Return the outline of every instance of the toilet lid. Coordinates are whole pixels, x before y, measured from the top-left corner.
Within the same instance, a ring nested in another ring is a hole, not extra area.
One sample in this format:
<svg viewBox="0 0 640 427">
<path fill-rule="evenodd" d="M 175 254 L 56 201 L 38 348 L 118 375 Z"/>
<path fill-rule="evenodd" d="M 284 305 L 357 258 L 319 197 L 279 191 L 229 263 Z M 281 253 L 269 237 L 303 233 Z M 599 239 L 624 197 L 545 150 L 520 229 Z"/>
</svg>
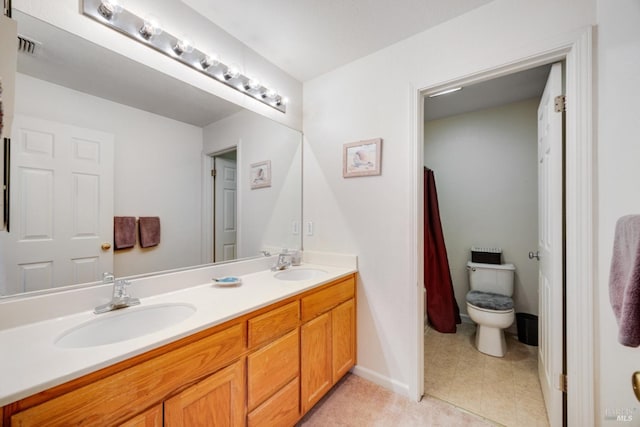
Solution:
<svg viewBox="0 0 640 427">
<path fill-rule="evenodd" d="M 472 290 L 466 294 L 466 301 L 471 304 L 478 307 L 491 310 L 508 310 L 513 309 L 513 302 L 512 298 L 506 296 L 493 293 Z"/>
</svg>

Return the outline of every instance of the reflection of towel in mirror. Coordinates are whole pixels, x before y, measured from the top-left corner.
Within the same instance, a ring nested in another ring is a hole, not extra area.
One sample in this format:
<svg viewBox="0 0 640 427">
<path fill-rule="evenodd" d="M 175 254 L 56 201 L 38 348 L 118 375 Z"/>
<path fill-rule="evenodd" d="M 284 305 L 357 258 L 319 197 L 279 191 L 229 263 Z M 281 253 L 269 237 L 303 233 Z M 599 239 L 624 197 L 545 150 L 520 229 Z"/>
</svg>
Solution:
<svg viewBox="0 0 640 427">
<path fill-rule="evenodd" d="M 610 301 L 619 326 L 618 340 L 623 345 L 631 347 L 640 347 L 640 215 L 629 215 L 621 218 L 617 221 L 615 233 L 609 284 Z"/>
<path fill-rule="evenodd" d="M 139 224 L 140 246 L 144 248 L 156 246 L 160 243 L 160 217 L 139 217 Z"/>
<path fill-rule="evenodd" d="M 136 241 L 135 227 L 136 221 L 135 217 L 129 216 L 125 217 L 114 217 L 114 245 L 116 250 L 130 248 L 134 246 Z"/>
</svg>

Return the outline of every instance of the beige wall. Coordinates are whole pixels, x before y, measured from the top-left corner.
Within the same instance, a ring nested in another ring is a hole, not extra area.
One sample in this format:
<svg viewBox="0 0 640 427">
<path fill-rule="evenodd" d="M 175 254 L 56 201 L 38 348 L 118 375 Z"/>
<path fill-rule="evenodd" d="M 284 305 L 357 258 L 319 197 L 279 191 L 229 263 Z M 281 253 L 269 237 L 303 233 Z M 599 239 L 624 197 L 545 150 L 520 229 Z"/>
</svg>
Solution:
<svg viewBox="0 0 640 427">
<path fill-rule="evenodd" d="M 595 2 L 587 0 L 496 0 L 466 14 L 304 83 L 304 221 L 315 221 L 315 235 L 304 239 L 305 249 L 355 253 L 359 256 L 358 311 L 358 373 L 397 391 L 415 396 L 419 388 L 418 347 L 419 327 L 415 289 L 420 287 L 412 273 L 412 246 L 415 240 L 411 222 L 417 211 L 411 190 L 417 177 L 412 174 L 411 165 L 416 163 L 414 141 L 417 112 L 411 96 L 419 89 L 466 76 L 510 63 L 547 50 L 559 40 L 565 39 L 596 22 Z M 342 147 L 344 143 L 376 137 L 383 137 L 382 176 L 342 179 Z"/>
</svg>

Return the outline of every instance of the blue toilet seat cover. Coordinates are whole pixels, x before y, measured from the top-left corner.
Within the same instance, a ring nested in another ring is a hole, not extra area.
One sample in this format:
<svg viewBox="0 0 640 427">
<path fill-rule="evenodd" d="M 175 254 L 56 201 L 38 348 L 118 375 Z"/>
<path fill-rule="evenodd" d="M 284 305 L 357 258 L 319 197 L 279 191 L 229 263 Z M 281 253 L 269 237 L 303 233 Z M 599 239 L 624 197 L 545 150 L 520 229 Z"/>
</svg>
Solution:
<svg viewBox="0 0 640 427">
<path fill-rule="evenodd" d="M 513 309 L 513 302 L 512 298 L 506 296 L 493 293 L 474 290 L 471 291 L 466 294 L 466 301 L 471 304 L 480 308 L 492 310 L 508 310 Z"/>
</svg>

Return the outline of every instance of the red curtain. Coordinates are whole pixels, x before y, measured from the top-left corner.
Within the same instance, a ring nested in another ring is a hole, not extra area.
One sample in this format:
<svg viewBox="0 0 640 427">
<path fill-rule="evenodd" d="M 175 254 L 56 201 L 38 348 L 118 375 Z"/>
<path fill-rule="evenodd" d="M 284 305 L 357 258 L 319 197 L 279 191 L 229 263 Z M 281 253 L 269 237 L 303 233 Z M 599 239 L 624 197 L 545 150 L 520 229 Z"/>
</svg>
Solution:
<svg viewBox="0 0 640 427">
<path fill-rule="evenodd" d="M 435 179 L 433 171 L 425 167 L 424 172 L 424 215 L 425 219 L 424 230 L 424 281 L 426 293 L 428 319 L 433 328 L 442 333 L 456 333 L 456 325 L 461 323 L 459 308 L 455 299 L 445 243 L 440 218 Z"/>
</svg>

